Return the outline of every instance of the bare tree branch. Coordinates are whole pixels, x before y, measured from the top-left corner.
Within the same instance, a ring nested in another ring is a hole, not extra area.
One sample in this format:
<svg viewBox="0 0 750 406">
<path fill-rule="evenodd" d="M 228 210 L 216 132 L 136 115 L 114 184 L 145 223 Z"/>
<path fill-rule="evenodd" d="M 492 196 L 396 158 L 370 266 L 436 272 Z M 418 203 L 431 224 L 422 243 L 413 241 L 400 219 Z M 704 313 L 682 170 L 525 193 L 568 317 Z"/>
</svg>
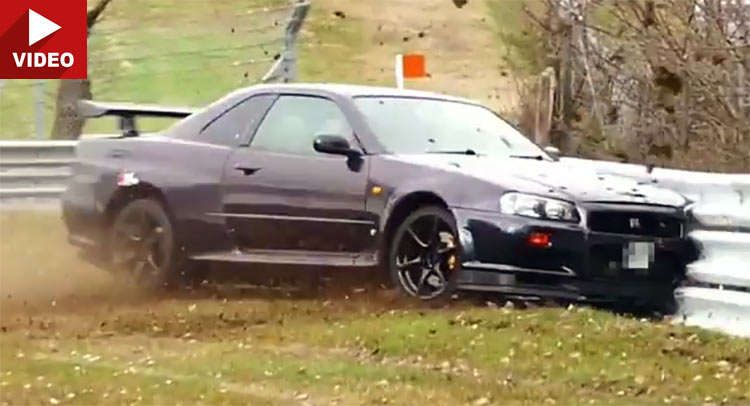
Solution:
<svg viewBox="0 0 750 406">
<path fill-rule="evenodd" d="M 571 129 L 584 146 L 588 142 L 631 160 L 656 162 L 680 167 L 749 172 L 750 167 L 750 82 L 750 5 L 743 0 L 624 0 L 610 1 L 588 0 L 547 0 L 547 12 L 534 14 L 529 19 L 541 32 L 539 41 L 559 71 L 558 76 L 567 75 L 573 80 L 560 82 L 558 98 L 564 98 L 573 104 L 575 120 Z M 549 16 L 572 16 L 561 23 L 553 24 Z M 556 111 L 555 119 L 566 116 Z M 590 126 L 591 122 L 598 122 L 597 129 Z"/>
<path fill-rule="evenodd" d="M 99 0 L 95 7 L 87 11 L 87 28 L 90 30 L 96 23 L 104 11 L 112 0 Z"/>
</svg>

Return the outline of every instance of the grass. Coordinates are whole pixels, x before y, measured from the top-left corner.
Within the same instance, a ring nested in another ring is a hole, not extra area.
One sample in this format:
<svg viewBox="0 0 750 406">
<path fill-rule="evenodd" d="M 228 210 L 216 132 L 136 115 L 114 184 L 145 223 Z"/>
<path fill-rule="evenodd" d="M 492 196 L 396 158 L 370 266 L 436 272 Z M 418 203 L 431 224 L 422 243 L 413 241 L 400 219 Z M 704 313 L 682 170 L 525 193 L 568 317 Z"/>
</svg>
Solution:
<svg viewBox="0 0 750 406">
<path fill-rule="evenodd" d="M 102 20 L 95 26 L 89 41 L 89 69 L 94 99 L 102 101 L 118 101 L 200 107 L 239 87 L 256 83 L 271 66 L 271 60 L 282 48 L 280 42 L 259 47 L 253 45 L 280 38 L 289 11 L 263 12 L 263 8 L 289 4 L 293 0 L 115 0 L 107 9 Z M 508 61 L 534 60 L 533 41 L 518 34 L 524 27 L 522 0 L 493 0 L 490 4 L 493 18 L 471 17 L 445 0 L 413 4 L 399 0 L 389 0 L 382 7 L 382 15 L 375 15 L 361 2 L 342 3 L 331 0 L 314 1 L 298 42 L 298 74 L 300 81 L 357 83 L 376 85 L 393 85 L 392 60 L 395 52 L 420 51 L 429 54 L 433 79 L 409 82 L 414 88 L 453 93 L 488 101 L 488 96 L 509 101 L 491 103 L 499 108 L 512 108 L 514 96 L 498 94 L 508 91 L 506 82 L 485 59 L 496 59 L 496 44 L 505 41 L 511 44 Z M 21 139 L 34 137 L 34 90 L 29 80 L 5 80 L 0 91 L 0 139 Z M 44 89 L 44 130 L 49 134 L 53 124 L 57 81 L 48 80 Z M 83 133 L 118 133 L 115 119 L 88 120 Z M 138 121 L 142 131 L 150 132 L 165 129 L 173 121 L 145 119 Z M 499 42 L 484 32 L 486 24 L 493 26 L 498 25 Z M 461 29 L 460 40 L 445 32 L 446 25 Z M 470 69 L 478 60 L 482 61 L 480 70 Z M 476 50 L 466 49 L 464 43 L 472 43 Z M 465 23 L 450 24 L 455 18 Z M 400 15 L 402 9 L 408 18 Z"/>
<path fill-rule="evenodd" d="M 365 61 L 360 57 L 366 52 L 367 48 L 373 46 L 363 32 L 361 22 L 351 18 L 339 19 L 332 15 L 332 11 L 326 8 L 320 3 L 315 3 L 311 8 L 300 39 L 299 57 L 300 69 L 300 81 L 308 82 L 364 83 L 364 79 L 361 73 L 364 69 Z"/>
<path fill-rule="evenodd" d="M 536 0 L 485 0 L 490 10 L 491 16 L 495 21 L 499 40 L 505 50 L 505 63 L 520 77 L 539 74 L 547 65 L 546 56 L 543 49 L 539 45 L 540 37 L 535 22 L 530 18 L 528 11 L 540 16 L 544 6 L 544 1 Z"/>
<path fill-rule="evenodd" d="M 287 0 L 228 0 L 214 1 L 192 0 L 119 0 L 113 2 L 93 31 L 89 41 L 89 75 L 95 100 L 190 106 L 202 106 L 237 88 L 257 83 L 271 66 L 282 47 L 283 30 L 291 9 L 276 10 L 291 3 Z M 316 5 L 312 9 L 300 39 L 299 76 L 304 81 L 357 81 L 357 70 L 345 62 L 367 46 L 356 22 L 348 21 L 344 24 L 331 24 L 331 11 Z M 0 138 L 11 139 L 34 137 L 34 89 L 30 80 L 6 80 L 0 91 Z M 49 79 L 45 84 L 45 129 L 51 132 L 57 82 Z M 114 119 L 89 120 L 83 133 L 118 133 Z M 141 131 L 159 131 L 171 123 L 164 120 L 141 120 Z"/>
<path fill-rule="evenodd" d="M 81 263 L 63 240 L 64 232 L 55 215 L 4 214 L 0 218 L 0 311 L 0 404 L 241 404 L 553 404 L 746 404 L 750 399 L 750 341 L 672 324 L 668 321 L 640 319 L 585 307 L 512 309 L 478 306 L 462 301 L 438 310 L 390 301 L 380 293 L 355 290 L 308 299 L 256 289 L 231 292 L 204 291 L 159 297 L 130 292 L 103 272 Z M 46 280 L 57 289 L 30 289 Z"/>
</svg>

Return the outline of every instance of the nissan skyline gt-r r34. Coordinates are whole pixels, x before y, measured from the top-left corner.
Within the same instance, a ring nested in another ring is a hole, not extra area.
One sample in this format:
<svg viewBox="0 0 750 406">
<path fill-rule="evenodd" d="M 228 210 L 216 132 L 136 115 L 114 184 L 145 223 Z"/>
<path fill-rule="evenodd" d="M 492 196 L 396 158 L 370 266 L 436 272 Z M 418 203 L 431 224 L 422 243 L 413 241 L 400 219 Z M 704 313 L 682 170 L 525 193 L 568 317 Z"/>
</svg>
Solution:
<svg viewBox="0 0 750 406">
<path fill-rule="evenodd" d="M 145 109 L 89 104 L 90 115 L 121 115 L 125 135 L 116 139 L 82 139 L 77 146 L 77 159 L 62 205 L 70 241 L 109 266 L 129 270 L 145 286 L 177 285 L 190 277 L 190 272 L 206 262 L 258 263 L 347 267 L 380 267 L 404 294 L 425 300 L 445 298 L 457 289 L 494 291 L 512 295 L 587 300 L 651 301 L 669 298 L 693 252 L 685 236 L 684 198 L 670 191 L 626 179 L 599 174 L 555 160 L 490 110 L 474 102 L 432 93 L 358 86 L 311 84 L 307 85 L 261 85 L 238 90 L 195 113 L 165 109 Z M 133 117 L 141 115 L 185 117 L 161 134 L 138 137 Z"/>
</svg>

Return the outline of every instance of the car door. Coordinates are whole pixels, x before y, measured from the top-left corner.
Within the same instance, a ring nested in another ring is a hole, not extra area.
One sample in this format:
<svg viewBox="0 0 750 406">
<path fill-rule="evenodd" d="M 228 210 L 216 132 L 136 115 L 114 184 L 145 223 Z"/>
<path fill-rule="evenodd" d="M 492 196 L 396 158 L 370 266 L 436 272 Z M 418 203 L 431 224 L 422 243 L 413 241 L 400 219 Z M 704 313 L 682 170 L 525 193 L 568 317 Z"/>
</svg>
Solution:
<svg viewBox="0 0 750 406">
<path fill-rule="evenodd" d="M 375 221 L 365 213 L 365 190 L 367 186 L 367 156 L 351 157 L 322 154 L 314 150 L 313 142 L 317 135 L 338 135 L 346 138 L 354 148 L 359 148 L 348 119 L 334 101 L 322 97 L 298 95 L 281 95 L 275 102 L 259 126 L 248 146 L 237 148 L 227 161 L 223 182 L 223 199 L 224 213 L 237 245 L 243 251 L 271 250 L 283 256 L 285 252 L 307 252 L 315 256 L 338 255 L 349 253 L 360 253 L 374 250 L 374 238 Z"/>
<path fill-rule="evenodd" d="M 174 172 L 160 171 L 165 178 L 163 183 L 179 182 L 180 186 L 169 188 L 170 197 L 177 203 L 174 207 L 175 214 L 180 220 L 184 229 L 198 232 L 188 232 L 182 240 L 189 248 L 193 248 L 197 251 L 222 251 L 232 248 L 232 243 L 228 237 L 225 222 L 214 214 L 222 208 L 222 189 L 221 182 L 226 162 L 232 153 L 257 126 L 278 95 L 272 94 L 260 94 L 244 98 L 218 112 L 196 135 L 184 142 L 170 142 L 171 148 L 160 150 L 163 155 L 165 151 L 169 154 L 165 156 L 154 156 L 152 160 L 158 167 L 175 168 Z M 153 146 L 144 152 L 154 150 Z"/>
</svg>

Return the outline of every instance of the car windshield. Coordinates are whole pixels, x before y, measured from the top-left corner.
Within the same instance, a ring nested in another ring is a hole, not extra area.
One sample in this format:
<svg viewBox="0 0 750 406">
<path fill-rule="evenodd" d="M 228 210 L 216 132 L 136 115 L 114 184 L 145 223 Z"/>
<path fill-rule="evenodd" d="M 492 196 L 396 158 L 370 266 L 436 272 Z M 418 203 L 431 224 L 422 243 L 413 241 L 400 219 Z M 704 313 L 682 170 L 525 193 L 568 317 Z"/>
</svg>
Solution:
<svg viewBox="0 0 750 406">
<path fill-rule="evenodd" d="M 362 112 L 381 143 L 389 153 L 404 154 L 441 153 L 546 159 L 546 154 L 517 130 L 488 109 L 480 106 L 466 103 L 433 99 L 377 96 L 355 97 L 355 103 Z"/>
</svg>

